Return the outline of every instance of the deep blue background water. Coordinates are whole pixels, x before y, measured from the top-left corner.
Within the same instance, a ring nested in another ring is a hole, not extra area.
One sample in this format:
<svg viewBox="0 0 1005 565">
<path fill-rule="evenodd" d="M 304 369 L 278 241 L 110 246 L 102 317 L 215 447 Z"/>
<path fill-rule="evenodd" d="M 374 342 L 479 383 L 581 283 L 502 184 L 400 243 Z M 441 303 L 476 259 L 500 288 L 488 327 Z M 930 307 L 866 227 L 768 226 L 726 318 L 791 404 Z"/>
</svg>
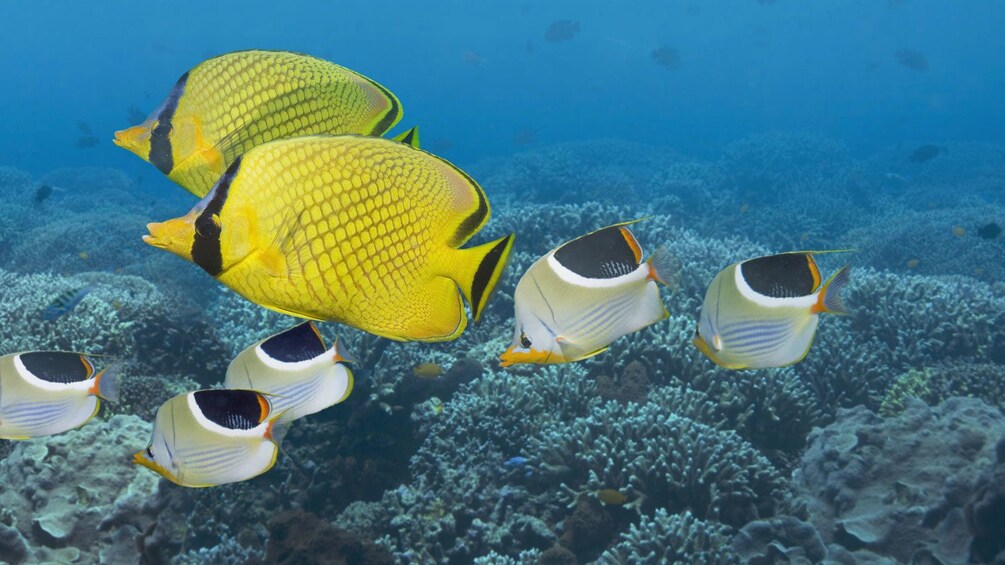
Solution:
<svg viewBox="0 0 1005 565">
<path fill-rule="evenodd" d="M 846 142 L 857 154 L 898 143 L 938 143 L 953 140 L 1005 142 L 1005 3 L 995 0 L 957 2 L 934 0 L 801 2 L 782 0 L 763 5 L 754 0 L 597 2 L 563 1 L 307 2 L 154 2 L 41 0 L 0 2 L 0 74 L 2 78 L 0 164 L 15 165 L 38 174 L 63 166 L 96 165 L 119 167 L 152 179 L 155 175 L 141 160 L 111 144 L 112 131 L 128 126 L 127 108 L 134 103 L 146 114 L 159 104 L 180 74 L 207 57 L 237 49 L 264 48 L 296 50 L 327 58 L 377 79 L 400 96 L 406 112 L 400 127 L 421 123 L 426 146 L 462 164 L 524 148 L 517 141 L 544 144 L 578 139 L 619 138 L 671 146 L 687 153 L 712 154 L 724 144 L 752 133 L 778 129 L 815 131 Z M 552 44 L 543 38 L 552 21 L 578 20 L 582 31 L 570 41 Z M 916 49 L 927 58 L 929 70 L 919 72 L 898 64 L 894 54 L 900 48 Z M 674 70 L 655 65 L 650 54 L 659 45 L 678 49 L 682 66 Z M 75 149 L 78 119 L 89 123 L 102 143 L 90 149 Z"/>
</svg>

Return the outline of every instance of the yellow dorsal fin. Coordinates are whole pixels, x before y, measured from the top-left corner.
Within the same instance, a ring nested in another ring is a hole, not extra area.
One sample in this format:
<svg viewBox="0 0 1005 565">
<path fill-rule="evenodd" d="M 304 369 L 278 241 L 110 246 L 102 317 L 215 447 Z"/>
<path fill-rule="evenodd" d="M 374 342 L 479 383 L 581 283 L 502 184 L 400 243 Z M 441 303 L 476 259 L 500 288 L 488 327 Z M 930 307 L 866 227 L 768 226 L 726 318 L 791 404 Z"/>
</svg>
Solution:
<svg viewBox="0 0 1005 565">
<path fill-rule="evenodd" d="M 393 137 L 392 140 L 407 144 L 416 149 L 420 149 L 419 126 L 413 126 L 413 127 Z"/>
</svg>

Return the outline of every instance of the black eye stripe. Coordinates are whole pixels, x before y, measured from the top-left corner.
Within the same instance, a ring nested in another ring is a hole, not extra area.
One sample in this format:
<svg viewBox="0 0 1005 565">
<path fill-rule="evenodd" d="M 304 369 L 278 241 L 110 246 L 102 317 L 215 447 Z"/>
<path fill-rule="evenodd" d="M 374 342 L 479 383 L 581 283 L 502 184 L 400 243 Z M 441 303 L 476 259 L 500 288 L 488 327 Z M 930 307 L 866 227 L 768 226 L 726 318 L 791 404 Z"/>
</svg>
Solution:
<svg viewBox="0 0 1005 565">
<path fill-rule="evenodd" d="M 228 195 L 230 186 L 240 167 L 242 159 L 238 157 L 230 166 L 211 191 L 210 199 L 195 221 L 195 234 L 191 251 L 193 261 L 211 275 L 215 277 L 221 273 L 223 260 L 220 241 L 221 227 L 214 221 L 214 216 L 220 216 Z"/>
<path fill-rule="evenodd" d="M 172 146 L 170 136 L 173 129 L 172 121 L 179 101 L 184 91 L 188 77 L 187 71 L 178 81 L 167 98 L 157 116 L 157 126 L 151 131 L 150 146 L 148 160 L 164 174 L 170 174 L 174 167 Z"/>
</svg>

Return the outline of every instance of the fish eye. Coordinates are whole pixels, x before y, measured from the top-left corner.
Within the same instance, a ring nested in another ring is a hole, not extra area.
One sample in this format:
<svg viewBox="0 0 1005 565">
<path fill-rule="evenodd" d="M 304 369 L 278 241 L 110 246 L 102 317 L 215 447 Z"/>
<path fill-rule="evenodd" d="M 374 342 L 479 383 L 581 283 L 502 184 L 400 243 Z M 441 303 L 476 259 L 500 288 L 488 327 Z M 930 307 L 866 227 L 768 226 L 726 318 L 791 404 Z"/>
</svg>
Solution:
<svg viewBox="0 0 1005 565">
<path fill-rule="evenodd" d="M 531 340 L 521 331 L 520 338 L 520 346 L 526 349 L 530 349 L 532 345 Z"/>
</svg>

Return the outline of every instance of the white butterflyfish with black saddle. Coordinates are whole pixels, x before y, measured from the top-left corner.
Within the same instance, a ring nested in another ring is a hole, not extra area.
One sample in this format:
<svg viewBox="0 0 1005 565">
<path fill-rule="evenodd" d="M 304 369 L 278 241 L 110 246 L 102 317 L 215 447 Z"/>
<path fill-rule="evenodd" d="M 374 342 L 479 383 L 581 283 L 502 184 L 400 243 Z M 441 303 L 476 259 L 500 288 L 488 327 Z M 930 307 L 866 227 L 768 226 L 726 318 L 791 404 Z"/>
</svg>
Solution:
<svg viewBox="0 0 1005 565">
<path fill-rule="evenodd" d="M 100 398 L 113 401 L 118 399 L 118 385 L 114 370 L 96 371 L 91 361 L 84 354 L 56 351 L 34 351 L 0 356 L 0 439 L 13 439 L 22 440 L 57 434 L 83 426 L 97 414 L 100 408 Z"/>
<path fill-rule="evenodd" d="M 694 345 L 713 362 L 728 369 L 760 369 L 786 366 L 800 362 L 808 353 L 813 342 L 821 313 L 846 314 L 839 292 L 850 281 L 850 266 L 845 266 L 823 283 L 814 256 L 825 251 L 799 251 L 755 258 L 730 265 L 717 274 L 708 287 L 693 340 Z"/>
<path fill-rule="evenodd" d="M 639 242 L 628 227 L 633 221 L 606 227 L 563 244 L 537 260 L 521 278 L 514 293 L 516 326 L 512 344 L 500 357 L 502 366 L 524 363 L 552 364 L 577 361 L 602 353 L 617 339 L 667 318 L 668 314 L 660 296 L 660 285 L 671 272 L 672 258 L 666 248 L 660 247 L 646 261 Z"/>
<path fill-rule="evenodd" d="M 343 401 L 351 394 L 353 383 L 353 374 L 348 365 L 348 359 L 340 352 L 337 340 L 329 349 L 314 323 L 306 322 L 247 347 L 229 365 L 225 379 L 225 388 L 257 390 L 267 395 L 276 413 L 283 413 L 279 422 L 286 423 L 320 411 Z"/>
<path fill-rule="evenodd" d="M 277 413 L 266 396 L 259 392 L 250 390 L 208 389 L 181 394 L 167 401 L 158 409 L 150 442 L 147 448 L 134 455 L 133 462 L 152 470 L 178 485 L 188 487 L 207 487 L 248 480 L 270 470 L 275 463 L 286 427 L 278 423 L 281 413 Z"/>
</svg>

